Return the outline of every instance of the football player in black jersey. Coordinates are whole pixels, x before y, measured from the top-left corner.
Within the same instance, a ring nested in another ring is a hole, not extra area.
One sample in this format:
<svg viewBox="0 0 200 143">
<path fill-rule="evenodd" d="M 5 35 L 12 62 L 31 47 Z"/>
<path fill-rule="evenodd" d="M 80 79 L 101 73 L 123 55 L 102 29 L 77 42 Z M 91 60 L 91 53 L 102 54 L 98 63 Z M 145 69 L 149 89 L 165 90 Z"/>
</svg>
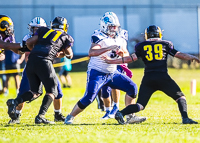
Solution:
<svg viewBox="0 0 200 143">
<path fill-rule="evenodd" d="M 38 96 L 39 96 L 38 90 L 41 82 L 42 82 L 46 90 L 46 94 L 43 99 L 42 104 L 40 108 L 39 114 L 36 116 L 35 121 L 36 124 L 44 123 L 47 124 L 51 124 L 55 123 L 44 118 L 44 116 L 52 102 L 54 98 L 58 95 L 57 86 L 56 73 L 52 63 L 55 57 L 61 57 L 65 56 L 70 59 L 73 57 L 73 53 L 72 48 L 74 40 L 71 36 L 67 34 L 68 26 L 66 18 L 62 17 L 55 17 L 51 24 L 51 29 L 44 27 L 40 27 L 33 36 L 26 41 L 27 46 L 30 51 L 29 59 L 26 66 L 27 77 L 28 77 L 31 90 L 23 94 L 15 99 L 10 99 L 7 101 L 8 111 L 9 116 L 13 119 L 17 118 L 16 113 L 16 106 L 21 103 L 26 101 L 30 101 Z"/>
<path fill-rule="evenodd" d="M 122 110 L 116 113 L 115 118 L 119 124 L 125 124 L 124 116 L 131 113 L 135 113 L 141 111 L 139 110 L 144 110 L 151 96 L 154 92 L 158 90 L 162 91 L 177 102 L 179 110 L 181 114 L 182 118 L 182 124 L 196 124 L 199 122 L 194 121 L 188 117 L 187 110 L 187 106 L 186 99 L 184 95 L 179 87 L 173 79 L 168 75 L 167 68 L 167 58 L 168 54 L 174 57 L 185 60 L 193 60 L 199 63 L 200 61 L 197 57 L 188 54 L 182 53 L 174 49 L 172 42 L 168 41 L 162 40 L 162 32 L 159 26 L 152 25 L 145 29 L 145 37 L 146 41 L 139 43 L 135 47 L 135 53 L 128 57 L 125 57 L 120 59 L 112 60 L 107 57 L 102 57 L 107 63 L 112 64 L 131 63 L 129 62 L 135 61 L 139 58 L 143 58 L 142 59 L 145 65 L 145 69 L 143 78 L 139 89 L 139 93 L 137 103 L 128 106 Z"/>
</svg>

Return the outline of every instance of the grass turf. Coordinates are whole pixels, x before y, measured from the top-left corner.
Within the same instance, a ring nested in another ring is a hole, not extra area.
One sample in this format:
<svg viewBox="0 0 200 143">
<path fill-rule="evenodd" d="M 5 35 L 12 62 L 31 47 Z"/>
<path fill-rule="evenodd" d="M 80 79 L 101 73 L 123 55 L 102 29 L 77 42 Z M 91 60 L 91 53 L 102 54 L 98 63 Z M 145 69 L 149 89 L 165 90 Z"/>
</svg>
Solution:
<svg viewBox="0 0 200 143">
<path fill-rule="evenodd" d="M 55 142 L 59 143 L 68 142 L 106 142 L 110 143 L 125 142 L 142 142 L 149 143 L 162 142 L 169 143 L 173 142 L 180 143 L 184 143 L 188 142 L 193 143 L 200 142 L 200 124 L 192 125 L 185 125 L 181 124 L 181 119 L 176 102 L 174 101 L 163 93 L 159 91 L 155 92 L 149 102 L 145 110 L 138 113 L 139 116 L 145 116 L 148 118 L 146 122 L 140 124 L 122 125 L 118 125 L 117 121 L 113 119 L 107 120 L 102 120 L 100 119 L 105 113 L 97 109 L 97 102 L 95 101 L 79 115 L 75 119 L 73 125 L 65 125 L 62 123 L 57 123 L 54 125 L 34 125 L 34 119 L 38 112 L 42 101 L 41 97 L 30 104 L 26 104 L 21 117 L 21 124 L 15 125 L 8 125 L 9 118 L 7 114 L 6 100 L 10 98 L 15 98 L 16 94 L 13 78 L 9 83 L 9 96 L 0 95 L 0 142 L 10 142 L 14 143 L 23 142 L 31 142 L 35 143 L 44 142 Z M 177 82 L 186 96 L 187 100 L 189 117 L 199 122 L 200 122 L 200 88 L 199 84 L 200 80 L 200 69 L 169 69 L 169 73 L 173 79 Z M 76 73 L 72 72 L 71 75 L 73 83 L 72 88 L 64 88 L 63 91 L 64 95 L 63 100 L 62 113 L 66 116 L 72 109 L 77 102 L 84 94 L 86 83 L 86 72 L 80 72 Z M 143 69 L 132 69 L 134 75 L 132 79 L 139 87 L 143 74 Z M 192 96 L 190 92 L 190 83 L 192 79 L 197 79 L 197 96 Z M 53 121 L 53 106 L 52 104 L 45 117 Z M 124 106 L 124 92 L 121 92 L 120 105 L 121 110 Z"/>
</svg>

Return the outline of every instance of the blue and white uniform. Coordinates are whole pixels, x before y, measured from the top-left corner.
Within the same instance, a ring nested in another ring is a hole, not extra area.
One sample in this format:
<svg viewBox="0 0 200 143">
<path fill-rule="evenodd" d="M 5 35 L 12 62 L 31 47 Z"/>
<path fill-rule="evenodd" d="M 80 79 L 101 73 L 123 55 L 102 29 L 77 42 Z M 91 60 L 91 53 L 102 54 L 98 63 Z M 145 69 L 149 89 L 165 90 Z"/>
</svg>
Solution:
<svg viewBox="0 0 200 143">
<path fill-rule="evenodd" d="M 22 73 L 22 77 L 20 85 L 19 92 L 17 96 L 18 97 L 19 97 L 24 93 L 30 90 L 30 87 L 26 72 L 26 66 L 25 66 L 23 71 Z M 55 99 L 59 99 L 63 97 L 63 93 L 62 92 L 60 83 L 58 77 L 57 78 L 58 87 L 57 85 L 58 95 Z M 31 34 L 28 34 L 24 36 L 23 41 L 24 42 L 28 39 L 32 37 Z M 38 93 L 42 94 L 43 92 L 42 87 L 42 83 L 41 85 L 41 89 L 40 87 Z"/>
<path fill-rule="evenodd" d="M 112 58 L 117 58 L 118 56 L 114 50 L 110 50 L 98 56 L 91 57 L 88 65 L 87 78 L 87 85 L 85 93 L 82 99 L 78 102 L 78 106 L 82 109 L 86 108 L 90 103 L 92 103 L 100 89 L 105 85 L 110 87 L 114 89 L 118 89 L 123 91 L 127 93 L 130 97 L 135 98 L 137 94 L 137 87 L 135 83 L 127 76 L 124 74 L 120 73 L 117 69 L 117 65 L 115 64 L 107 64 L 103 59 L 102 61 L 101 56 L 106 55 Z M 117 45 L 121 48 L 127 46 L 127 42 L 123 36 L 116 36 L 116 38 L 112 38 L 108 36 L 99 30 L 95 30 L 95 31 L 91 38 L 91 42 L 97 44 L 101 46 L 101 48 L 106 48 L 109 46 L 113 45 Z"/>
</svg>

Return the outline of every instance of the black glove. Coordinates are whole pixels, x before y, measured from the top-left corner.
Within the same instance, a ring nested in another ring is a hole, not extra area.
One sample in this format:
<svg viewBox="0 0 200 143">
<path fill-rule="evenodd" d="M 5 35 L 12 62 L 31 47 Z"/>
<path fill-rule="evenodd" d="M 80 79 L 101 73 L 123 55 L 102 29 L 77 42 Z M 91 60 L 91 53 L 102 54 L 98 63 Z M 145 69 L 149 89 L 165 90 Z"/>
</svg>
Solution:
<svg viewBox="0 0 200 143">
<path fill-rule="evenodd" d="M 27 46 L 26 43 L 26 41 L 22 41 L 21 46 L 23 47 L 18 50 L 22 52 L 24 53 L 25 52 L 30 52 L 30 51 Z"/>
</svg>

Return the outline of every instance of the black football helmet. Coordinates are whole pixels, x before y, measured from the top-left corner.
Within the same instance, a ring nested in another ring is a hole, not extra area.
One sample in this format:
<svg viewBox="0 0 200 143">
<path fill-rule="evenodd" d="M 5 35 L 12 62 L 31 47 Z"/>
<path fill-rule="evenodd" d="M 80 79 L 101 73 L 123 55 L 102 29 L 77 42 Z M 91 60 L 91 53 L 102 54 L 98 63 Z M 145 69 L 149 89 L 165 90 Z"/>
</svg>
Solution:
<svg viewBox="0 0 200 143">
<path fill-rule="evenodd" d="M 67 19 L 66 18 L 57 16 L 58 17 L 55 17 L 51 23 L 51 28 L 54 29 L 61 29 L 65 31 L 66 32 L 67 32 L 69 25 L 67 23 Z"/>
<path fill-rule="evenodd" d="M 160 27 L 153 25 L 149 26 L 149 27 L 145 29 L 145 38 L 146 40 L 152 38 L 162 38 L 162 32 L 160 28 Z"/>
<path fill-rule="evenodd" d="M 9 17 L 5 15 L 0 15 L 0 33 L 2 33 L 8 36 L 13 34 L 14 32 L 14 25 L 10 17 Z"/>
</svg>

